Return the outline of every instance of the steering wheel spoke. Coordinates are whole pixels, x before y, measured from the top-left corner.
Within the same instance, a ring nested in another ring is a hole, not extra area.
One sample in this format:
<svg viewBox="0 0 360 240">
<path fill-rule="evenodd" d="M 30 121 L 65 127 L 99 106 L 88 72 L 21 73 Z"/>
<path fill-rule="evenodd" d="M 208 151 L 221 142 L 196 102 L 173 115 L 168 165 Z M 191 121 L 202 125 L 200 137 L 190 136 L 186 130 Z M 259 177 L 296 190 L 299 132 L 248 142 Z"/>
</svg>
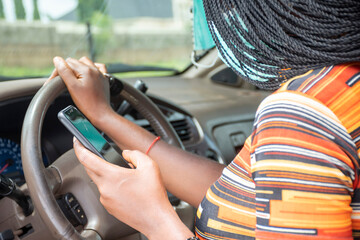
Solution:
<svg viewBox="0 0 360 240">
<path fill-rule="evenodd" d="M 54 195 L 56 195 L 56 194 L 61 187 L 62 183 L 62 180 L 60 175 L 57 169 L 51 166 L 47 168 L 46 167 L 45 173 L 45 177 L 48 185 Z"/>
<path fill-rule="evenodd" d="M 88 230 L 85 230 L 81 232 L 81 236 L 85 239 L 92 240 L 102 240 L 101 236 L 95 231 L 90 229 L 86 229 Z"/>
</svg>

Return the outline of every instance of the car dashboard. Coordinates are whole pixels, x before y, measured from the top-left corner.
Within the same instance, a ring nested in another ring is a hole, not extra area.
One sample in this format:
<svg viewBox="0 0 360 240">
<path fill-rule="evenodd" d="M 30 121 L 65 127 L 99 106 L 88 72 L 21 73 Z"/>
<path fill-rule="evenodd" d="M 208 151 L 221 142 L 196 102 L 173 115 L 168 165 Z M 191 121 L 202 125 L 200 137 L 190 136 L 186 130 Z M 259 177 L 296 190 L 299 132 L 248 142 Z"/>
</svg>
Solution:
<svg viewBox="0 0 360 240">
<path fill-rule="evenodd" d="M 0 167 L 4 175 L 9 177 L 15 181 L 18 185 L 22 185 L 25 181 L 24 174 L 22 168 L 20 143 L 22 123 L 28 106 L 33 96 L 26 96 L 0 102 Z M 72 148 L 72 136 L 59 121 L 57 118 L 57 113 L 69 105 L 74 105 L 69 94 L 65 93 L 58 97 L 50 107 L 47 113 L 43 124 L 41 142 L 44 166 L 48 166 L 63 154 Z M 193 144 L 199 141 L 203 134 L 201 128 L 191 116 L 182 110 L 172 105 L 166 105 L 154 97 L 152 97 L 162 111 L 177 133 L 182 142 L 188 145 Z M 153 133 L 156 134 L 148 121 L 141 116 L 135 110 L 131 110 L 125 117 Z"/>
<path fill-rule="evenodd" d="M 186 149 L 192 152 L 227 165 L 242 147 L 246 139 L 250 134 L 256 108 L 259 103 L 269 93 L 258 91 L 230 88 L 214 84 L 209 88 L 203 88 L 202 79 L 190 80 L 177 77 L 166 78 L 149 78 L 145 80 L 149 88 L 148 95 L 160 109 L 174 128 Z M 2 94 L 3 99 L 0 103 L 0 169 L 4 175 L 12 178 L 19 185 L 25 183 L 24 175 L 22 170 L 20 146 L 21 130 L 24 116 L 37 87 L 41 87 L 42 79 L 30 80 L 21 80 L 6 83 L 13 86 L 14 91 L 19 91 L 17 87 L 23 88 L 23 92 L 8 96 L 9 94 Z M 57 113 L 67 106 L 73 103 L 69 94 L 65 92 L 55 100 L 49 108 L 43 124 L 41 142 L 44 166 L 48 166 L 72 147 L 72 136 L 57 119 Z M 125 117 L 148 130 L 155 133 L 148 121 L 141 116 L 135 110 L 131 110 Z M 26 83 L 32 85 L 33 91 L 20 82 L 29 81 Z M 127 82 L 132 83 L 136 79 L 131 79 Z"/>
<path fill-rule="evenodd" d="M 174 128 L 186 150 L 226 165 L 230 163 L 244 144 L 246 139 L 251 133 L 256 110 L 260 103 L 269 93 L 249 87 L 231 87 L 213 82 L 211 76 L 218 73 L 211 72 L 207 75 L 198 77 L 182 75 L 146 78 L 142 79 L 148 87 L 147 95 L 160 109 L 164 115 Z M 20 145 L 22 124 L 27 108 L 35 94 L 42 86 L 47 79 L 25 79 L 10 81 L 0 82 L 0 171 L 5 175 L 11 178 L 20 186 L 26 188 L 26 180 L 22 170 Z M 44 165 L 48 166 L 73 147 L 72 136 L 58 120 L 57 113 L 64 108 L 73 103 L 69 93 L 65 92 L 55 99 L 48 109 L 43 123 L 41 135 L 41 148 Z M 37 234 L 31 234 L 30 239 L 36 239 L 40 236 L 46 236 L 50 234 L 35 212 L 31 218 L 22 218 L 17 215 L 9 208 L 6 215 L 0 217 L 0 224 L 2 228 L 10 227 L 14 229 L 23 228 L 23 224 L 30 229 L 36 229 Z M 192 207 L 170 194 L 169 199 L 184 223 L 192 229 L 195 211 Z M 153 133 L 154 131 L 147 121 L 133 108 L 124 117 Z M 124 234 L 134 233 L 130 239 L 143 239 L 140 234 L 125 228 Z M 0 206 L 9 206 L 9 201 L 2 200 Z M 137 79 L 124 79 L 130 84 L 134 84 Z M 18 223 L 13 226 L 12 219 L 19 219 Z"/>
</svg>

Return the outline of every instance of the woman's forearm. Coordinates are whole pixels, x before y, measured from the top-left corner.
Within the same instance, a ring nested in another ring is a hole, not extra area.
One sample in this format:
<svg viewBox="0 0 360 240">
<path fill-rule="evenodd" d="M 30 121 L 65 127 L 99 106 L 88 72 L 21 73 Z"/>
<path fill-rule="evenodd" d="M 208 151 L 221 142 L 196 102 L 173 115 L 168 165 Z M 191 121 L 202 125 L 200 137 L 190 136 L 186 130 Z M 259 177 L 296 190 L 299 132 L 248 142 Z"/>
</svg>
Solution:
<svg viewBox="0 0 360 240">
<path fill-rule="evenodd" d="M 162 177 L 164 180 L 166 188 L 174 195 L 196 207 L 199 205 L 207 190 L 220 176 L 224 166 L 208 159 L 201 157 L 165 143 L 164 141 L 159 141 L 154 146 L 149 153 L 149 156 L 157 162 L 160 168 Z M 94 125 L 103 131 L 122 149 L 138 150 L 145 152 L 154 140 L 155 136 L 141 127 L 117 114 L 113 111 L 107 111 L 107 113 L 93 120 Z"/>
</svg>

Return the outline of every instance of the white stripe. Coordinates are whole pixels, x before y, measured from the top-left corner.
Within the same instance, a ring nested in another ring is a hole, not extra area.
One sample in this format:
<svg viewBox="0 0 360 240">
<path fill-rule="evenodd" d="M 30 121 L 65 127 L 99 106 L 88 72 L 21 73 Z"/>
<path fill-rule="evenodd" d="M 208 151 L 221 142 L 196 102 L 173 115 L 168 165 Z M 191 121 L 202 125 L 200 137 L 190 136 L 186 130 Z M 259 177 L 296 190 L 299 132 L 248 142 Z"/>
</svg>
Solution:
<svg viewBox="0 0 360 240">
<path fill-rule="evenodd" d="M 274 145 L 268 145 L 259 147 L 255 149 L 255 153 L 258 154 L 264 152 L 274 151 L 278 151 L 288 153 L 296 153 L 303 156 L 314 157 L 320 159 L 325 159 L 331 163 L 344 168 L 345 169 L 350 173 L 352 180 L 354 176 L 354 171 L 346 164 L 340 160 L 323 153 L 303 148 L 291 146 L 282 145 L 278 145 L 272 144 Z"/>
<path fill-rule="evenodd" d="M 358 81 L 356 80 L 360 78 L 360 74 L 357 76 L 352 80 L 348 83 L 348 85 L 352 85 L 355 81 Z"/>
<path fill-rule="evenodd" d="M 302 91 L 306 92 L 319 81 L 327 74 L 328 74 L 329 71 L 333 69 L 333 66 L 330 66 L 332 67 L 328 67 L 330 68 L 326 70 L 328 71 L 325 71 L 320 77 L 316 77 L 318 78 L 304 90 Z"/>
<path fill-rule="evenodd" d="M 290 105 L 297 106 L 301 109 L 306 109 L 310 112 L 317 113 L 313 115 L 315 115 L 325 119 L 323 120 L 329 123 L 332 123 L 334 128 L 338 130 L 339 135 L 343 136 L 345 141 L 349 143 L 351 146 L 356 147 L 351 137 L 336 115 L 325 105 L 308 97 L 293 93 L 289 92 L 281 92 L 279 93 L 273 94 L 264 99 L 264 100 L 260 105 L 256 114 L 254 125 L 258 124 L 258 122 L 261 118 L 263 112 L 267 111 L 277 105 L 282 105 L 287 107 Z M 267 103 L 270 101 L 279 103 Z"/>
<path fill-rule="evenodd" d="M 217 239 L 209 237 L 210 236 L 206 236 L 199 231 L 201 230 L 197 231 L 196 231 L 200 236 L 206 239 L 211 240 L 217 240 Z"/>
<path fill-rule="evenodd" d="M 254 189 L 250 188 L 247 187 L 240 183 L 235 181 L 232 179 L 228 177 L 223 176 L 220 178 L 224 181 L 229 183 L 230 184 L 234 185 L 237 189 L 241 189 L 245 191 L 254 192 Z"/>
<path fill-rule="evenodd" d="M 304 148 L 292 146 L 271 144 L 272 145 L 261 146 L 255 149 L 256 154 L 264 152 L 270 152 L 277 151 L 289 153 L 296 153 L 303 156 L 311 157 L 320 159 L 324 160 L 325 159 L 335 164 L 343 167 L 347 169 L 348 171 L 353 172 L 353 170 L 346 164 L 340 160 L 334 157 L 328 155 L 324 153 L 313 150 L 311 150 Z"/>
<path fill-rule="evenodd" d="M 256 227 L 262 229 L 278 232 L 284 232 L 299 233 L 314 234 L 317 232 L 314 230 L 298 229 L 281 228 L 271 227 L 259 225 L 257 223 Z"/>
<path fill-rule="evenodd" d="M 338 135 L 342 136 L 350 145 L 354 146 L 353 142 L 349 134 L 343 125 L 324 115 L 317 111 L 316 111 L 312 108 L 308 108 L 307 106 L 296 104 L 293 103 L 295 102 L 286 102 L 282 101 L 281 103 L 273 104 L 262 111 L 260 116 L 258 117 L 260 118 L 264 115 L 272 112 L 276 112 L 280 111 L 279 107 L 285 108 L 280 110 L 290 113 L 296 113 L 302 115 L 303 115 L 305 111 L 308 115 L 305 116 L 309 119 L 313 121 L 324 127 L 329 128 Z M 296 110 L 300 111 L 302 112 L 297 112 Z M 316 118 L 312 116 L 317 116 L 317 118 Z M 289 108 L 294 108 L 292 109 Z"/>
<path fill-rule="evenodd" d="M 255 198 L 256 201 L 267 202 L 269 202 L 269 199 L 259 198 Z"/>
<path fill-rule="evenodd" d="M 262 120 L 260 125 L 259 123 L 258 127 L 259 127 L 264 124 L 269 122 L 276 121 L 280 121 L 288 123 L 292 123 L 296 124 L 300 126 L 304 126 L 308 128 L 314 130 L 312 131 L 320 133 L 323 135 L 327 137 L 332 140 L 336 139 L 335 138 L 333 135 L 329 134 L 328 133 L 316 128 L 309 124 L 305 123 L 301 121 L 292 120 L 288 118 L 281 118 L 277 117 L 275 118 L 271 118 L 266 120 Z"/>
<path fill-rule="evenodd" d="M 330 169 L 332 168 L 324 169 L 320 169 L 312 167 L 309 166 L 309 167 L 301 165 L 299 165 L 295 163 L 294 164 L 288 163 L 275 163 L 274 161 L 270 160 L 261 160 L 263 161 L 258 161 L 256 167 L 255 165 L 255 170 L 257 167 L 270 166 L 268 167 L 277 166 L 284 167 L 293 168 L 311 171 L 322 173 L 330 173 L 330 172 L 335 175 L 341 177 L 345 175 L 339 170 L 337 169 Z M 338 170 L 336 171 L 330 171 L 332 170 Z M 283 160 L 279 160 L 277 161 L 281 161 Z M 325 167 L 321 166 L 324 168 L 327 168 Z"/>
<path fill-rule="evenodd" d="M 239 166 L 235 164 L 231 164 L 228 166 L 230 166 L 236 170 L 238 170 L 246 174 L 248 174 L 248 172 Z"/>
<path fill-rule="evenodd" d="M 300 103 L 304 103 L 304 105 L 312 106 L 316 109 L 322 110 L 321 111 L 325 114 L 335 119 L 337 119 L 336 115 L 327 107 L 323 104 L 317 101 L 316 101 L 309 97 L 307 97 L 297 94 L 290 92 L 282 92 L 270 95 L 264 99 L 262 103 L 260 104 L 258 109 L 258 113 L 260 113 L 264 107 L 270 106 L 273 104 L 268 102 L 278 101 L 285 102 L 291 102 L 299 104 Z"/>
<path fill-rule="evenodd" d="M 325 183 L 310 181 L 305 181 L 296 179 L 282 178 L 275 178 L 262 177 L 258 178 L 255 178 L 254 181 L 269 181 L 286 182 L 297 183 L 307 185 L 311 185 L 328 187 L 339 188 L 344 188 L 351 192 L 353 192 L 353 189 L 349 187 L 344 186 L 346 185 L 338 184 Z"/>
<path fill-rule="evenodd" d="M 240 186 L 240 184 L 246 188 L 248 190 L 253 192 L 255 188 L 255 184 L 252 182 L 247 181 L 239 176 L 230 171 L 229 169 L 225 168 L 223 172 L 223 174 L 222 178 L 224 178 L 224 177 L 231 182 L 237 186 Z"/>
<path fill-rule="evenodd" d="M 270 219 L 270 214 L 266 213 L 258 212 L 256 212 L 256 217 L 264 219 Z"/>
<path fill-rule="evenodd" d="M 203 209 L 201 203 L 198 208 L 198 210 L 200 213 L 201 215 L 203 211 Z"/>
<path fill-rule="evenodd" d="M 237 211 L 240 212 L 251 215 L 255 216 L 255 213 L 253 212 L 243 210 L 232 206 L 224 203 L 215 199 L 211 196 L 213 194 L 207 194 L 207 196 L 215 202 L 219 204 L 219 205 L 226 206 L 226 207 Z"/>
</svg>

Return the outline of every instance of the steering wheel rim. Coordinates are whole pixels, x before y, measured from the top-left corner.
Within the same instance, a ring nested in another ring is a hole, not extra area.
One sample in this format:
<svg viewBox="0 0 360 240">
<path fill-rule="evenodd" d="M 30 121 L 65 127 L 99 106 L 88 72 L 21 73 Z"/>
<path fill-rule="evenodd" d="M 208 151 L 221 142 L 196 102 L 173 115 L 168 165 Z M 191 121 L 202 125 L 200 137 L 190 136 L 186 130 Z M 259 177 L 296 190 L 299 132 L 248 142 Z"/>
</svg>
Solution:
<svg viewBox="0 0 360 240">
<path fill-rule="evenodd" d="M 45 168 L 42 161 L 41 142 L 41 134 L 43 122 L 47 111 L 52 102 L 63 92 L 67 89 L 61 77 L 56 77 L 38 91 L 32 100 L 27 110 L 23 123 L 21 139 L 21 152 L 23 168 L 26 181 L 33 204 L 47 227 L 55 238 L 60 239 L 101 239 L 101 237 L 96 231 L 88 230 L 82 231 L 81 234 L 74 228 L 64 215 L 58 205 L 54 196 L 49 177 L 54 175 L 49 173 L 49 168 Z M 175 146 L 183 148 L 183 146 L 175 131 L 157 106 L 145 95 L 130 85 L 124 82 L 124 87 L 119 95 L 126 100 L 149 121 L 154 130 L 167 142 Z"/>
</svg>

